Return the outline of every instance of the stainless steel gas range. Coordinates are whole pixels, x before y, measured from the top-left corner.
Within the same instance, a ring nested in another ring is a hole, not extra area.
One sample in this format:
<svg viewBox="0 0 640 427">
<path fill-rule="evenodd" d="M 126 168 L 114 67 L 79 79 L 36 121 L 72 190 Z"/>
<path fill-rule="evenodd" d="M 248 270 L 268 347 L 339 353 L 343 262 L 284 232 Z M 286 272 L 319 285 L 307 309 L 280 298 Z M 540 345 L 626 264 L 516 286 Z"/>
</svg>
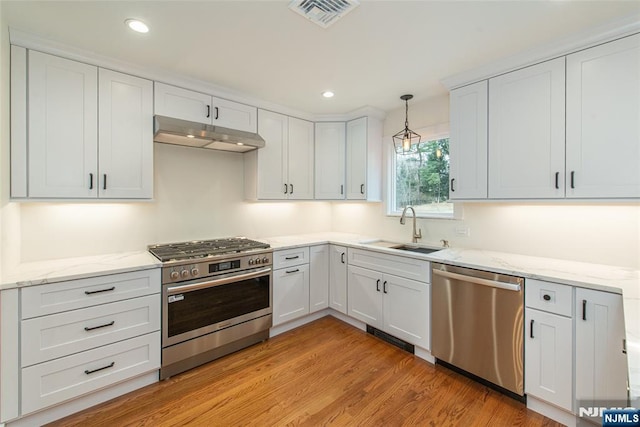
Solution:
<svg viewBox="0 0 640 427">
<path fill-rule="evenodd" d="M 272 251 L 268 244 L 243 238 L 230 238 L 149 246 L 149 251 L 162 262 L 162 362 L 159 378 L 163 379 L 267 339 L 272 322 Z"/>
</svg>

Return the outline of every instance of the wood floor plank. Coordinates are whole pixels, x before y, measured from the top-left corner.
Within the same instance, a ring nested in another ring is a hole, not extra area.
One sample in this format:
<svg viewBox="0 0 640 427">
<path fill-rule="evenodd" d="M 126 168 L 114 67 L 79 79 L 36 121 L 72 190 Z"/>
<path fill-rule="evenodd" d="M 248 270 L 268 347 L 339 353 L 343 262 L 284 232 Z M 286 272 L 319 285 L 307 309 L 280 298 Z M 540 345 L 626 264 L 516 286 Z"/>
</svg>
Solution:
<svg viewBox="0 0 640 427">
<path fill-rule="evenodd" d="M 332 317 L 325 317 L 314 322 L 223 358 L 55 422 L 51 426 L 315 426 L 501 426 L 513 425 L 537 427 L 561 425 L 529 410 L 522 404 L 443 367 L 433 365 Z"/>
</svg>

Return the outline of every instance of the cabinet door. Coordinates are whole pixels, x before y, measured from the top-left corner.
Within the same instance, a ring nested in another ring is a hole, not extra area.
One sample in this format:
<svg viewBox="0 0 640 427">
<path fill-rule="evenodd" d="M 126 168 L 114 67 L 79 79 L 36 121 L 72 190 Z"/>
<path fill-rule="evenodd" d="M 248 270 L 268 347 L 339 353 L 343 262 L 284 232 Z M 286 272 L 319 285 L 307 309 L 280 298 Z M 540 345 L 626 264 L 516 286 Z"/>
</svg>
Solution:
<svg viewBox="0 0 640 427">
<path fill-rule="evenodd" d="M 525 312 L 525 382 L 525 392 L 569 411 L 572 411 L 572 322 L 571 318 L 547 313 L 526 307 Z"/>
<path fill-rule="evenodd" d="M 154 87 L 155 92 L 154 97 L 154 114 L 208 124 L 212 124 L 213 111 L 212 110 L 212 97 L 208 95 L 157 82 L 155 82 Z"/>
<path fill-rule="evenodd" d="M 567 197 L 586 198 L 640 198 L 640 35 L 635 35 L 567 56 Z"/>
<path fill-rule="evenodd" d="M 347 265 L 346 261 L 347 255 L 347 248 L 342 246 L 330 245 L 330 262 L 329 301 L 330 307 L 344 314 L 347 314 Z"/>
<path fill-rule="evenodd" d="M 212 112 L 214 125 L 255 133 L 257 130 L 257 108 L 252 106 L 214 97 L 212 100 L 213 110 Z"/>
<path fill-rule="evenodd" d="M 345 199 L 345 122 L 336 122 L 334 123 L 315 123 L 315 199 Z"/>
<path fill-rule="evenodd" d="M 98 112 L 97 67 L 29 50 L 28 91 L 28 132 L 29 197 L 40 197 L 91 198 L 97 196 L 97 134 Z"/>
<path fill-rule="evenodd" d="M 312 313 L 323 309 L 329 307 L 329 245 L 310 246 L 310 298 L 309 311 Z"/>
<path fill-rule="evenodd" d="M 289 116 L 288 138 L 288 157 L 287 161 L 288 167 L 288 177 L 287 182 L 289 186 L 289 199 L 313 199 L 314 195 L 314 124 L 311 122 L 290 117 Z"/>
<path fill-rule="evenodd" d="M 483 81 L 450 91 L 450 199 L 487 199 L 487 164 L 488 148 L 487 143 L 488 133 L 488 81 Z"/>
<path fill-rule="evenodd" d="M 346 124 L 346 199 L 366 199 L 367 165 L 367 118 L 365 117 L 351 121 Z"/>
<path fill-rule="evenodd" d="M 565 58 L 559 58 L 489 79 L 489 173 L 488 192 L 490 198 L 506 199 L 549 198 L 560 198 L 564 196 L 565 105 Z"/>
<path fill-rule="evenodd" d="M 376 328 L 383 329 L 383 282 L 381 274 L 374 271 L 353 266 L 348 266 L 348 282 L 347 286 L 348 292 L 348 315 Z"/>
<path fill-rule="evenodd" d="M 273 274 L 274 281 L 273 288 L 273 326 L 278 325 L 303 316 L 309 313 L 309 264 L 304 264 L 293 267 L 275 270 Z"/>
<path fill-rule="evenodd" d="M 625 337 L 625 331 L 622 295 L 579 288 L 576 288 L 576 304 L 575 308 L 576 318 L 576 362 L 576 399 L 592 399 L 597 400 L 618 399 L 622 402 L 626 402 L 627 394 L 626 388 L 628 375 L 627 356 L 623 352 L 623 341 Z"/>
<path fill-rule="evenodd" d="M 286 166 L 288 135 L 288 117 L 284 115 L 260 109 L 258 121 L 258 133 L 265 139 L 266 143 L 265 147 L 257 150 L 257 195 L 259 199 L 285 199 L 288 193 L 288 187 L 285 189 L 286 181 Z"/>
<path fill-rule="evenodd" d="M 153 86 L 151 81 L 101 68 L 99 74 L 99 198 L 153 198 Z"/>
<path fill-rule="evenodd" d="M 430 291 L 428 283 L 419 282 L 391 275 L 384 275 L 382 286 L 384 298 L 383 308 L 384 330 L 390 334 L 410 343 L 426 349 L 430 349 L 429 333 L 430 311 Z"/>
</svg>

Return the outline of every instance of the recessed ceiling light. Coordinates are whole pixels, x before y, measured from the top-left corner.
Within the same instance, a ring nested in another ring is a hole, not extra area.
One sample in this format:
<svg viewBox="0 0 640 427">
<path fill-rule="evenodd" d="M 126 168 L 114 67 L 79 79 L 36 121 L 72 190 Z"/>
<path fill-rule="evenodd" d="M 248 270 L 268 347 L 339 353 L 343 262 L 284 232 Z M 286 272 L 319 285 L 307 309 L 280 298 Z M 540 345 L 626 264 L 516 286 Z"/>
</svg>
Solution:
<svg viewBox="0 0 640 427">
<path fill-rule="evenodd" d="M 326 98 L 332 98 L 334 96 L 334 92 L 330 91 L 327 90 L 327 91 L 322 92 L 322 96 Z"/>
<path fill-rule="evenodd" d="M 134 31 L 141 33 L 147 33 L 149 30 L 148 26 L 143 22 L 139 20 L 135 19 L 128 19 L 124 22 L 128 27 Z"/>
</svg>

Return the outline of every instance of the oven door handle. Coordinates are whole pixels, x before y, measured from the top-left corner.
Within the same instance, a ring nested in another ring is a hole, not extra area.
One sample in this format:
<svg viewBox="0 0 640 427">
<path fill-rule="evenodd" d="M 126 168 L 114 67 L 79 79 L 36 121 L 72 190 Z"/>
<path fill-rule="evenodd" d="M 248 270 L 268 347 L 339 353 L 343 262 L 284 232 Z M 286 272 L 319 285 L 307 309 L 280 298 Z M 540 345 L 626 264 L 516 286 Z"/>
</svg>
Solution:
<svg viewBox="0 0 640 427">
<path fill-rule="evenodd" d="M 222 279 L 213 280 L 205 282 L 186 285 L 171 287 L 167 287 L 167 295 L 171 295 L 183 293 L 211 287 L 227 284 L 234 282 L 256 278 L 271 273 L 272 269 L 270 268 L 263 269 L 244 274 L 230 276 Z"/>
</svg>

